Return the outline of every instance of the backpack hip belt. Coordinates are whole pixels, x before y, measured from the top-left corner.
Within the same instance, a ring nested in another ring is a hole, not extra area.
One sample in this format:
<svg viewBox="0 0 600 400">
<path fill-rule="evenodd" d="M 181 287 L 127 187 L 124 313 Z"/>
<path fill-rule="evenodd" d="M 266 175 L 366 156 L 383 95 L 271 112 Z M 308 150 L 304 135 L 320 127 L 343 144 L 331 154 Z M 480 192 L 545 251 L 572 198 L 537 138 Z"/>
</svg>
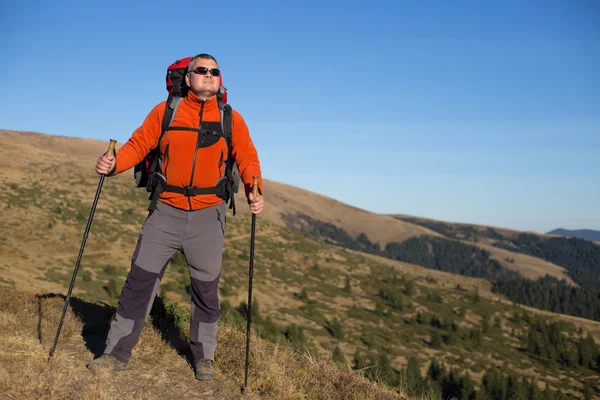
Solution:
<svg viewBox="0 0 600 400">
<path fill-rule="evenodd" d="M 155 190 L 156 193 L 152 195 L 151 208 L 154 209 L 161 192 L 168 192 L 177 193 L 189 197 L 201 195 L 213 194 L 227 202 L 230 198 L 231 200 L 230 206 L 235 216 L 235 202 L 233 192 L 233 184 L 226 178 L 222 178 L 217 184 L 216 186 L 207 188 L 201 188 L 194 186 L 186 186 L 182 187 L 167 185 L 162 178 Z"/>
</svg>

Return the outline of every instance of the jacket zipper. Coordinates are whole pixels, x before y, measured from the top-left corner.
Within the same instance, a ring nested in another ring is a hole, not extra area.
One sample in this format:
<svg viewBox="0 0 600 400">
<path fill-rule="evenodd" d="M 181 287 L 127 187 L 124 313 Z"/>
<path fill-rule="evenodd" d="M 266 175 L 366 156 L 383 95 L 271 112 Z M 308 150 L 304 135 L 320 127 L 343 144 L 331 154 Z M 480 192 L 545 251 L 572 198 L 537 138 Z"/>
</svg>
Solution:
<svg viewBox="0 0 600 400">
<path fill-rule="evenodd" d="M 204 138 L 200 131 L 197 134 L 197 138 L 196 145 L 194 150 L 194 154 L 191 174 L 189 187 L 191 187 L 193 183 L 197 154 L 199 146 L 204 140 Z M 201 108 L 199 114 L 199 120 L 198 129 L 201 129 L 202 120 L 205 101 L 201 101 Z M 189 211 L 192 211 L 191 197 L 188 198 Z"/>
</svg>

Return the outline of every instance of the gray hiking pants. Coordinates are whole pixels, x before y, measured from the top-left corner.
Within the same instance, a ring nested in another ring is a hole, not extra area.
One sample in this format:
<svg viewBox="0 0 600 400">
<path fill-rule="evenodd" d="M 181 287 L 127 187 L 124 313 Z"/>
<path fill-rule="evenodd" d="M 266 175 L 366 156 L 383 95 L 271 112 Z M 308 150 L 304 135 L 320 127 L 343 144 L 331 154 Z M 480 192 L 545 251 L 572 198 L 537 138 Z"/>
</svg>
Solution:
<svg viewBox="0 0 600 400">
<path fill-rule="evenodd" d="M 111 324 L 107 339 L 105 352 L 124 362 L 128 362 L 131 356 L 132 350 L 139 340 L 142 330 L 145 326 L 162 277 L 169 260 L 180 249 L 187 260 L 191 281 L 191 311 L 190 344 L 195 361 L 205 358 L 213 360 L 216 345 L 217 322 L 221 312 L 218 294 L 225 226 L 226 204 L 190 212 L 158 202 L 156 208 L 145 221 L 142 227 L 126 281 L 120 295 L 115 319 Z"/>
</svg>

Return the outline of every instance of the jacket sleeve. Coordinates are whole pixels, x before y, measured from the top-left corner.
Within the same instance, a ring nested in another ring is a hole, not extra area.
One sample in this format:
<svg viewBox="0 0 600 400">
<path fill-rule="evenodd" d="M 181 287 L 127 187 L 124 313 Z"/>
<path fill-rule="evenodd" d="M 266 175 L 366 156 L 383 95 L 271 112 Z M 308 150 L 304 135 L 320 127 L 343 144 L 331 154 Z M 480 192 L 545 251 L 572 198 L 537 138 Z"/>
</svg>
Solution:
<svg viewBox="0 0 600 400">
<path fill-rule="evenodd" d="M 154 107 L 147 116 L 140 127 L 135 130 L 129 139 L 119 150 L 116 154 L 116 162 L 114 170 L 108 175 L 116 175 L 128 170 L 144 159 L 148 152 L 157 146 L 162 127 L 162 119 L 166 102 L 162 102 Z"/>
<path fill-rule="evenodd" d="M 232 155 L 236 162 L 240 173 L 241 179 L 244 185 L 246 197 L 252 191 L 253 175 L 259 175 L 258 184 L 259 188 L 258 191 L 261 195 L 263 192 L 263 182 L 258 154 L 256 149 L 251 139 L 247 125 L 241 115 L 233 110 L 232 121 Z"/>
</svg>

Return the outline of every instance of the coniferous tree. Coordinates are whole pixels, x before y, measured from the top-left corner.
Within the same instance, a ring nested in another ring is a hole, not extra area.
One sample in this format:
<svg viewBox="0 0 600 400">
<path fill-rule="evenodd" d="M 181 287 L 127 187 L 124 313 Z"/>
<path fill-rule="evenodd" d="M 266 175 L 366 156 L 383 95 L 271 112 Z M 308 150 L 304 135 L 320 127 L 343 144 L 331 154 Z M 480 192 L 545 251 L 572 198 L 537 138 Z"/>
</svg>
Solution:
<svg viewBox="0 0 600 400">
<path fill-rule="evenodd" d="M 488 399 L 493 400 L 502 400 L 506 399 L 506 388 L 505 381 L 502 375 L 499 371 L 494 368 L 492 368 L 483 375 L 482 382 L 483 388 L 486 395 Z"/>
<path fill-rule="evenodd" d="M 536 380 L 534 379 L 530 382 L 525 378 L 523 378 L 524 382 L 523 384 L 526 388 L 527 396 L 527 400 L 543 400 L 542 393 L 538 385 Z"/>
<path fill-rule="evenodd" d="M 526 400 L 526 392 L 516 376 L 512 374 L 509 374 L 506 381 L 506 399 L 522 400 Z"/>
<path fill-rule="evenodd" d="M 590 387 L 588 383 L 586 382 L 584 385 L 583 393 L 584 399 L 585 400 L 592 400 L 594 396 L 594 390 Z"/>
<path fill-rule="evenodd" d="M 483 317 L 482 322 L 482 329 L 483 333 L 487 333 L 489 332 L 490 324 L 489 315 L 488 317 L 487 315 Z"/>
<path fill-rule="evenodd" d="M 476 396 L 477 392 L 475 390 L 475 385 L 467 370 L 461 378 L 460 387 L 461 385 L 461 396 L 458 398 L 461 400 L 476 400 Z"/>
<path fill-rule="evenodd" d="M 393 387 L 398 386 L 398 375 L 390 365 L 389 360 L 387 353 L 383 353 L 378 360 L 377 375 L 381 377 L 387 384 Z"/>
<path fill-rule="evenodd" d="M 435 358 L 433 358 L 430 363 L 430 365 L 427 372 L 427 376 L 431 381 L 439 384 L 442 380 L 444 373 L 445 375 L 445 370 L 443 365 L 437 362 Z"/>
<path fill-rule="evenodd" d="M 299 344 L 306 343 L 306 337 L 305 337 L 303 329 L 295 324 L 292 324 L 287 327 L 285 332 L 284 333 L 285 336 L 290 340 Z"/>
<path fill-rule="evenodd" d="M 418 394 L 421 394 L 422 379 L 417 359 L 413 356 L 408 358 L 408 363 L 405 374 L 406 385 Z"/>
<path fill-rule="evenodd" d="M 441 347 L 442 341 L 441 337 L 438 331 L 436 329 L 431 335 L 430 343 L 429 344 L 432 348 L 437 349 L 438 349 Z"/>
<path fill-rule="evenodd" d="M 461 386 L 461 379 L 458 372 L 457 368 L 453 368 L 449 371 L 448 375 L 443 378 L 441 386 L 442 390 L 442 398 L 450 399 L 453 398 L 458 398 L 462 395 Z"/>
<path fill-rule="evenodd" d="M 542 396 L 542 398 L 552 400 L 550 399 L 554 399 L 554 392 L 551 388 L 550 385 L 546 383 L 546 386 Z"/>
<path fill-rule="evenodd" d="M 496 315 L 494 319 L 494 327 L 500 329 L 502 328 L 502 317 L 500 315 Z"/>
<path fill-rule="evenodd" d="M 414 296 L 414 295 L 416 291 L 414 280 L 410 279 L 406 284 L 405 289 L 405 294 L 410 297 Z"/>
<path fill-rule="evenodd" d="M 580 365 L 586 368 L 594 369 L 596 366 L 596 359 L 598 351 L 593 338 L 589 332 L 588 334 L 584 339 L 579 341 L 577 348 L 578 352 L 578 361 Z"/>
<path fill-rule="evenodd" d="M 450 331 L 449 333 L 443 336 L 443 342 L 449 345 L 453 345 L 456 344 L 457 340 L 457 335 L 454 331 Z"/>
<path fill-rule="evenodd" d="M 561 391 L 563 390 L 558 389 L 554 394 L 554 399 L 557 400 L 569 400 L 566 395 Z"/>
<path fill-rule="evenodd" d="M 342 340 L 344 339 L 344 334 L 342 325 L 338 319 L 334 318 L 332 321 L 328 320 L 326 322 L 326 327 L 325 325 L 326 330 L 330 333 L 331 336 L 337 339 Z"/>
<path fill-rule="evenodd" d="M 340 349 L 338 345 L 337 344 L 332 353 L 332 360 L 337 363 L 341 364 L 346 365 L 347 362 L 346 357 L 342 350 Z"/>
<path fill-rule="evenodd" d="M 470 333 L 469 338 L 475 342 L 475 344 L 480 345 L 482 344 L 482 335 L 481 330 L 477 329 L 479 328 L 475 328 L 470 331 Z"/>
<path fill-rule="evenodd" d="M 432 316 L 431 320 L 430 321 L 430 325 L 435 328 L 440 328 L 442 327 L 442 323 L 439 317 L 437 316 Z"/>
<path fill-rule="evenodd" d="M 367 361 L 365 355 L 359 351 L 358 347 L 355 351 L 353 358 L 354 362 L 354 364 L 353 368 L 356 370 L 361 370 L 367 366 Z"/>
<path fill-rule="evenodd" d="M 352 293 L 351 281 L 349 277 L 350 276 L 346 276 L 345 278 L 345 282 L 344 291 L 348 293 Z"/>
</svg>

